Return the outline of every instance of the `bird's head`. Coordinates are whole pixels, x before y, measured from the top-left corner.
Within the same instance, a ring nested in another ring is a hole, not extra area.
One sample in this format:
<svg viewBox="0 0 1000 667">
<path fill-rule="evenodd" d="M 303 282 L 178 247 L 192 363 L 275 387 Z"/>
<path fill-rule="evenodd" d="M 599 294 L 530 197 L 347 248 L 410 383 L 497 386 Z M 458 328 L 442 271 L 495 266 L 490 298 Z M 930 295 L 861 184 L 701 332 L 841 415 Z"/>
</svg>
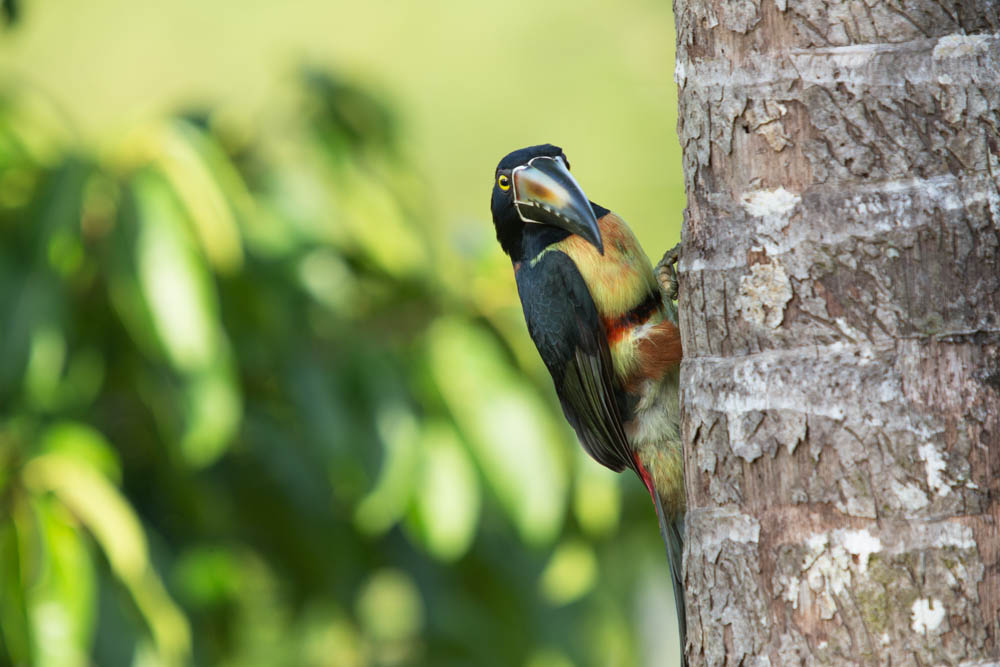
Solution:
<svg viewBox="0 0 1000 667">
<path fill-rule="evenodd" d="M 523 240 L 527 226 L 536 225 L 580 236 L 595 246 L 603 255 L 603 244 L 597 220 L 588 199 L 569 171 L 569 163 L 561 148 L 547 143 L 514 151 L 505 156 L 497 166 L 492 193 L 491 207 L 498 240 L 506 253 L 515 261 L 520 261 L 523 245 Z"/>
</svg>

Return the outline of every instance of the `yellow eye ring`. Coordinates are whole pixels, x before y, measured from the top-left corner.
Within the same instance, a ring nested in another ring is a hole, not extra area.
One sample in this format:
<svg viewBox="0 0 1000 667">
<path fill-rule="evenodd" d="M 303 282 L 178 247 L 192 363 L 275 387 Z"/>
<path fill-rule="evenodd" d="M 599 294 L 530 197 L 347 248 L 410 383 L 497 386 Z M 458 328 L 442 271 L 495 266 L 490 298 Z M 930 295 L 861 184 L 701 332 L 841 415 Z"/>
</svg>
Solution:
<svg viewBox="0 0 1000 667">
<path fill-rule="evenodd" d="M 498 185 L 502 191 L 506 191 L 510 189 L 510 180 L 508 176 L 503 174 L 498 177 Z"/>
</svg>

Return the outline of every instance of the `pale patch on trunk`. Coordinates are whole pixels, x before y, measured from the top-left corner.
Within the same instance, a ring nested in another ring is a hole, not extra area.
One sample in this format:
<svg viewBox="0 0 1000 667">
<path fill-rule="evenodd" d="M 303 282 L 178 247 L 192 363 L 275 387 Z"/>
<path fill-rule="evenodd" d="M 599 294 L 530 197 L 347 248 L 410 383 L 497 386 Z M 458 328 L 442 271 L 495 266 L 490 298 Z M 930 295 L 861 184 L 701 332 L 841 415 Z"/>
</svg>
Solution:
<svg viewBox="0 0 1000 667">
<path fill-rule="evenodd" d="M 744 319 L 759 327 L 777 328 L 783 320 L 785 306 L 792 297 L 792 290 L 788 277 L 783 268 L 777 261 L 764 264 L 753 264 L 749 274 L 741 278 L 737 306 Z"/>
<path fill-rule="evenodd" d="M 954 34 L 941 37 L 938 41 L 933 51 L 933 59 L 965 57 L 972 56 L 984 52 L 988 48 L 990 40 L 998 37 L 990 35 L 974 35 Z"/>
<path fill-rule="evenodd" d="M 801 200 L 800 196 L 788 191 L 782 186 L 774 190 L 758 190 L 744 193 L 742 197 L 743 208 L 750 214 L 757 217 L 772 216 L 787 218 Z"/>
<path fill-rule="evenodd" d="M 947 466 L 943 458 L 934 446 L 930 444 L 919 446 L 918 453 L 919 457 L 925 462 L 925 466 L 928 486 L 940 496 L 946 496 L 951 490 L 949 485 L 945 480 L 943 473 Z"/>
<path fill-rule="evenodd" d="M 936 599 L 921 599 L 914 600 L 911 610 L 912 620 L 911 627 L 914 632 L 926 635 L 935 630 L 940 626 L 946 615 L 946 611 L 941 601 Z"/>
</svg>

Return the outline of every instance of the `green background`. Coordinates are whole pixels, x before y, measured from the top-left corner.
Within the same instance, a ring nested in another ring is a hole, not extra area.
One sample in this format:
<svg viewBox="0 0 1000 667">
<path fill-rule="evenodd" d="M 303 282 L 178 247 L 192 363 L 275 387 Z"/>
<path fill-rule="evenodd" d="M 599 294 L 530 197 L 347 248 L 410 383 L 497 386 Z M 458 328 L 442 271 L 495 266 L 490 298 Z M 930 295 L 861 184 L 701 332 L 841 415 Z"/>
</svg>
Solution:
<svg viewBox="0 0 1000 667">
<path fill-rule="evenodd" d="M 682 203 L 670 6 L 664 2 L 430 3 L 255 2 L 89 3 L 34 0 L 0 37 L 0 663 L 51 665 L 591 665 L 674 664 L 676 638 L 666 565 L 652 508 L 638 480 L 612 474 L 585 457 L 566 424 L 523 324 L 508 262 L 495 243 L 486 205 L 496 161 L 509 150 L 541 141 L 562 145 L 586 194 L 628 219 L 653 260 L 678 240 Z"/>
</svg>

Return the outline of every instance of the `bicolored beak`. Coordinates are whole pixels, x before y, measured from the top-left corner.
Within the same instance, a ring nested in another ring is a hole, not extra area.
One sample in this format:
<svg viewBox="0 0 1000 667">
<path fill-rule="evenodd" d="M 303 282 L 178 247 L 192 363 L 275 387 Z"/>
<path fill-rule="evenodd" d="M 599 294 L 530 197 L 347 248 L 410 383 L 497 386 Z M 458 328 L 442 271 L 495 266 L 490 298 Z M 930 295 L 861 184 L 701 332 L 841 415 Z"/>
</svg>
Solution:
<svg viewBox="0 0 1000 667">
<path fill-rule="evenodd" d="M 603 256 L 603 244 L 599 227 L 588 198 L 572 176 L 562 159 L 540 156 L 532 159 L 525 165 L 515 168 L 513 172 L 514 203 L 520 217 L 526 222 L 556 226 L 578 235 L 590 242 Z"/>
</svg>

